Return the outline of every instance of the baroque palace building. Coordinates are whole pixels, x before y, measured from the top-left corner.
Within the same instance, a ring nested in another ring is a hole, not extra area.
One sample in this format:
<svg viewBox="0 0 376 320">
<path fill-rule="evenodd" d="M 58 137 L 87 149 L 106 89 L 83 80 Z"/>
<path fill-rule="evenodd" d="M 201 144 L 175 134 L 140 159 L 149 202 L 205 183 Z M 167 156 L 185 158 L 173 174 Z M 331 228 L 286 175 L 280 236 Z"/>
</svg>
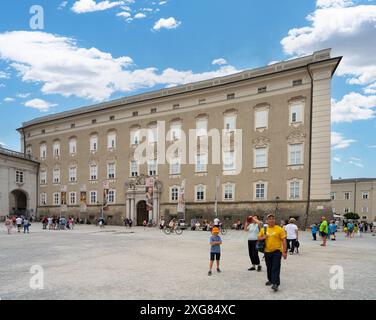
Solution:
<svg viewBox="0 0 376 320">
<path fill-rule="evenodd" d="M 139 224 L 145 219 L 157 221 L 161 218 L 176 215 L 181 186 L 184 180 L 185 218 L 212 219 L 216 211 L 222 221 L 232 221 L 253 213 L 263 216 L 266 211 L 277 211 L 278 219 L 298 218 L 300 224 L 316 220 L 318 215 L 330 212 L 330 151 L 331 79 L 342 57 L 330 57 L 330 48 L 307 56 L 227 76 L 141 94 L 43 117 L 26 122 L 19 130 L 23 151 L 40 161 L 38 184 L 38 215 L 72 215 L 91 220 L 100 217 L 103 204 L 103 188 L 107 188 L 104 216 L 113 223 L 121 223 L 127 216 Z M 137 156 L 142 145 L 147 148 L 148 159 L 144 164 Z M 147 195 L 147 186 L 153 186 L 152 191 Z"/>
</svg>

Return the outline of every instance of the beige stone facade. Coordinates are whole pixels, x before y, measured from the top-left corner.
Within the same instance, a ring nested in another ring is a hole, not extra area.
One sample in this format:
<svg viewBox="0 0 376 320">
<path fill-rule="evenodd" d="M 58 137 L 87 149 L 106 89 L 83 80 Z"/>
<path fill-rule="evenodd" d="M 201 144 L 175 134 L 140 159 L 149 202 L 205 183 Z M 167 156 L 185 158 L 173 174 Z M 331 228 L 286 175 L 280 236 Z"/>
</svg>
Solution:
<svg viewBox="0 0 376 320">
<path fill-rule="evenodd" d="M 186 220 L 194 217 L 213 218 L 215 197 L 217 193 L 219 216 L 229 221 L 256 211 L 262 215 L 266 210 L 274 210 L 278 203 L 278 218 L 298 217 L 301 224 L 306 214 L 307 203 L 310 203 L 309 218 L 330 209 L 330 117 L 331 79 L 341 58 L 330 58 L 330 50 L 322 50 L 309 56 L 287 61 L 237 74 L 143 94 L 36 119 L 25 123 L 19 130 L 23 147 L 26 153 L 30 153 L 41 162 L 39 177 L 39 214 L 61 214 L 61 199 L 56 195 L 64 191 L 67 198 L 63 207 L 64 213 L 94 219 L 100 215 L 103 198 L 103 181 L 108 181 L 111 189 L 111 202 L 104 214 L 115 223 L 120 223 L 127 216 L 139 222 L 146 217 L 158 221 L 161 217 L 176 214 L 179 187 L 185 178 Z M 180 159 L 180 165 L 165 163 L 154 165 L 130 163 L 135 157 L 135 151 L 146 138 L 146 143 L 153 141 L 153 137 L 140 137 L 140 129 L 152 128 L 164 121 L 165 134 L 158 130 L 158 142 L 153 145 L 158 147 L 158 156 L 165 153 L 171 144 L 185 140 L 186 144 L 176 158 L 186 155 L 187 165 Z M 207 150 L 202 146 L 193 152 L 189 147 L 203 141 L 212 129 L 219 129 L 221 142 L 230 135 L 229 148 L 215 149 L 213 139 L 208 139 Z M 151 174 L 154 178 L 153 210 L 145 214 L 145 179 Z M 197 165 L 188 158 L 196 159 L 196 154 L 201 154 L 199 163 L 206 157 L 208 164 Z M 199 129 L 193 139 L 188 140 L 191 129 Z M 86 197 L 86 206 L 79 202 L 81 193 Z M 212 164 L 216 154 L 221 158 L 220 163 Z M 220 178 L 216 189 L 216 176 Z"/>
<path fill-rule="evenodd" d="M 342 179 L 332 180 L 331 187 L 331 203 L 333 212 L 342 216 L 346 213 L 351 212 L 357 213 L 361 219 L 371 222 L 376 221 L 376 178 L 358 178 L 356 179 Z"/>
</svg>

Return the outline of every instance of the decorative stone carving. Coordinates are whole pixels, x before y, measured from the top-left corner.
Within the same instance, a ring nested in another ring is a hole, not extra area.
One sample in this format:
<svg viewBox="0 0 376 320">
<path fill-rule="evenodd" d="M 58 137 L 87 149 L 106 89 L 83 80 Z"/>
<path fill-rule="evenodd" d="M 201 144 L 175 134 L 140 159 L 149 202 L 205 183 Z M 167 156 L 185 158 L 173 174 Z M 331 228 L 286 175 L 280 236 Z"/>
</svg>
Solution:
<svg viewBox="0 0 376 320">
<path fill-rule="evenodd" d="M 266 137 L 261 136 L 256 138 L 252 141 L 253 143 L 256 148 L 261 147 L 267 147 L 271 140 L 270 139 Z"/>
<path fill-rule="evenodd" d="M 286 138 L 289 144 L 290 143 L 303 143 L 305 140 L 306 134 L 299 130 L 295 130 L 291 132 Z"/>
</svg>

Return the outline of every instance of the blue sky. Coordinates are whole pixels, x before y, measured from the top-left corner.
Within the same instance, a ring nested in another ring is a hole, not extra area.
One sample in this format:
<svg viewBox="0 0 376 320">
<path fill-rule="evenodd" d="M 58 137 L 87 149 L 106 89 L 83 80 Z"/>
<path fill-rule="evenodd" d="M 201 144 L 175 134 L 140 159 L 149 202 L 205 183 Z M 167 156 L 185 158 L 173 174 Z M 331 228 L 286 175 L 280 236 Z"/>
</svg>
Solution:
<svg viewBox="0 0 376 320">
<path fill-rule="evenodd" d="M 21 126 L 22 122 L 45 115 L 137 93 L 232 73 L 245 69 L 263 66 L 269 63 L 311 53 L 316 50 L 333 47 L 332 55 L 343 55 L 344 59 L 333 80 L 332 95 L 332 177 L 376 177 L 376 36 L 376 1 L 338 0 L 286 0 L 282 1 L 268 0 L 263 1 L 241 0 L 224 1 L 180 0 L 155 1 L 144 0 L 102 1 L 98 0 L 38 1 L 44 12 L 44 29 L 32 29 L 30 9 L 36 2 L 27 0 L 19 1 L 3 0 L 0 16 L 0 143 L 8 148 L 20 150 L 19 137 L 15 129 Z"/>
</svg>

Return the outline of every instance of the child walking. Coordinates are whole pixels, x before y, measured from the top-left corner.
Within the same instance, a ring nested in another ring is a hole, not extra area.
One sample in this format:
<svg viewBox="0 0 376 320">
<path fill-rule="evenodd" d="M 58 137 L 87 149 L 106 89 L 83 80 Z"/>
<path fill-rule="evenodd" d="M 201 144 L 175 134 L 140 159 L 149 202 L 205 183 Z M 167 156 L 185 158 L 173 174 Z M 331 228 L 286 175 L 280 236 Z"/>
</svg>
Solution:
<svg viewBox="0 0 376 320">
<path fill-rule="evenodd" d="M 212 231 L 212 235 L 210 238 L 210 244 L 211 248 L 210 253 L 210 260 L 208 276 L 212 276 L 212 269 L 214 261 L 215 260 L 216 260 L 217 272 L 220 273 L 221 271 L 219 267 L 220 255 L 220 245 L 222 245 L 222 240 L 220 236 L 218 235 L 219 233 L 219 229 L 218 227 L 214 227 Z"/>
</svg>

